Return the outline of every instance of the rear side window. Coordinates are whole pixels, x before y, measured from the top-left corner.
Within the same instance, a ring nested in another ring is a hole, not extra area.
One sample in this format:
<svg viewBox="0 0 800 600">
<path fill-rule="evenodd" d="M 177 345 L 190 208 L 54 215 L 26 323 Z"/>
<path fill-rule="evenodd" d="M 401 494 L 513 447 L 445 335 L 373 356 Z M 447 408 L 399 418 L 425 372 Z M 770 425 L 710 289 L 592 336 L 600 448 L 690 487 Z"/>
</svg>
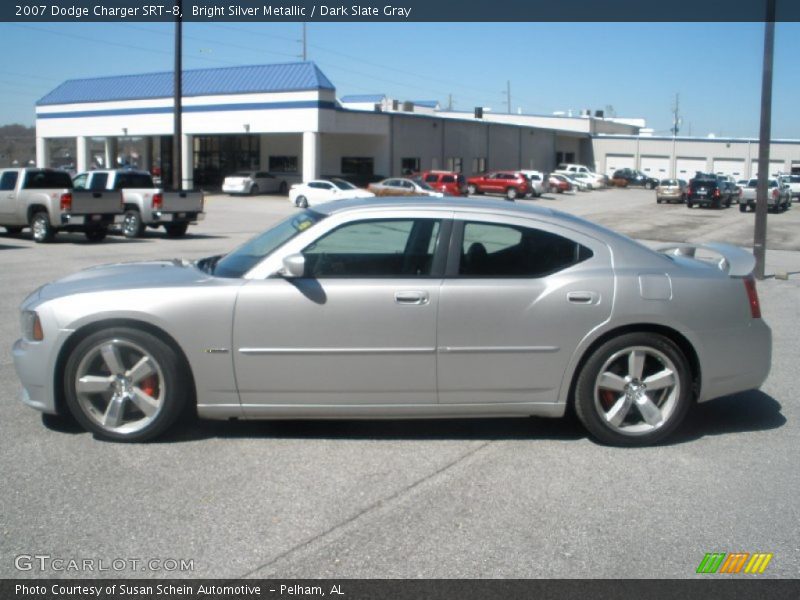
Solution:
<svg viewBox="0 0 800 600">
<path fill-rule="evenodd" d="M 89 189 L 93 191 L 102 191 L 106 189 L 108 178 L 108 173 L 94 173 L 91 178 L 90 183 Z"/>
<path fill-rule="evenodd" d="M 454 183 L 455 181 L 455 177 L 451 175 L 444 175 L 442 178 L 442 183 Z"/>
<path fill-rule="evenodd" d="M 438 178 L 438 176 L 434 174 L 428 174 L 423 180 L 429 183 L 433 183 L 437 182 Z"/>
<path fill-rule="evenodd" d="M 467 222 L 464 226 L 464 233 L 459 270 L 459 277 L 501 278 L 516 277 L 537 278 L 552 274 L 584 261 L 593 256 L 590 249 L 570 239 L 545 231 L 513 225 Z"/>
<path fill-rule="evenodd" d="M 143 188 L 151 188 L 155 187 L 150 175 L 143 173 L 135 173 L 121 173 L 117 175 L 114 188 L 116 190 Z"/>
<path fill-rule="evenodd" d="M 70 189 L 73 187 L 71 178 L 68 173 L 62 171 L 48 170 L 30 170 L 27 174 L 24 184 L 25 189 L 56 189 L 65 188 Z"/>
<path fill-rule="evenodd" d="M 4 172 L 0 178 L 0 190 L 4 191 L 13 190 L 15 189 L 18 178 L 18 172 L 14 171 L 8 171 Z"/>
</svg>

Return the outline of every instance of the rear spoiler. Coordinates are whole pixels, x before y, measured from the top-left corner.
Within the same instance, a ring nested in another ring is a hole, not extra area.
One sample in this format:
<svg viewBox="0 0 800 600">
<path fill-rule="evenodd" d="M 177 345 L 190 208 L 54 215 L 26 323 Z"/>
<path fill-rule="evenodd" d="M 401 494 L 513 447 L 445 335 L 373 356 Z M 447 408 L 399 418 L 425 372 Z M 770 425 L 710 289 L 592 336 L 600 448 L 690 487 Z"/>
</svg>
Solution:
<svg viewBox="0 0 800 600">
<path fill-rule="evenodd" d="M 751 274 L 755 266 L 755 258 L 752 253 L 732 245 L 714 242 L 703 244 L 696 244 L 680 243 L 660 247 L 656 250 L 662 254 L 694 258 L 698 250 L 710 252 L 720 257 L 716 264 L 718 268 L 733 277 L 745 277 Z"/>
</svg>

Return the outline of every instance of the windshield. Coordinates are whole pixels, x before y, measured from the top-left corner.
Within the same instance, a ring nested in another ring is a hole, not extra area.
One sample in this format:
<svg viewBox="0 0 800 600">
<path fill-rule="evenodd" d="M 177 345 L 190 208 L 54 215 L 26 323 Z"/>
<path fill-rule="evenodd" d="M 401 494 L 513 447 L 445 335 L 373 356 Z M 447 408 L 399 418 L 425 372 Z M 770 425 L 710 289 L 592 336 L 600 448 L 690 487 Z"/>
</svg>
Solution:
<svg viewBox="0 0 800 600">
<path fill-rule="evenodd" d="M 358 188 L 345 180 L 339 179 L 332 179 L 331 182 L 337 187 L 342 190 L 354 190 Z"/>
<path fill-rule="evenodd" d="M 433 191 L 433 188 L 419 177 L 416 177 L 411 180 L 414 182 L 421 188 L 428 191 Z"/>
<path fill-rule="evenodd" d="M 232 252 L 224 256 L 211 268 L 211 272 L 217 277 L 236 278 L 241 277 L 275 250 L 282 245 L 324 218 L 326 216 L 306 209 L 301 213 L 292 216 L 281 222 L 272 228 L 256 236 Z"/>
</svg>

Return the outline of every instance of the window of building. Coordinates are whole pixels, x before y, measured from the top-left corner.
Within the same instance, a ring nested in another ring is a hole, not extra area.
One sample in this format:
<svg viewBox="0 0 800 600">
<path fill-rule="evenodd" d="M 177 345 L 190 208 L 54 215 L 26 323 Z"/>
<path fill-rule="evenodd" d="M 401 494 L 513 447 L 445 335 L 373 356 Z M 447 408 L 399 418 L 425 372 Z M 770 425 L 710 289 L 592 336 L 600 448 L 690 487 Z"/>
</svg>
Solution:
<svg viewBox="0 0 800 600">
<path fill-rule="evenodd" d="M 276 173 L 298 173 L 298 156 L 280 155 L 277 156 L 269 156 L 268 163 L 268 171 Z"/>
<path fill-rule="evenodd" d="M 459 269 L 459 275 L 467 277 L 519 277 L 538 278 L 554 273 L 586 260 L 592 256 L 591 250 L 574 241 L 546 231 L 518 226 L 485 223 L 469 222 L 464 225 L 463 245 Z"/>
<path fill-rule="evenodd" d="M 344 175 L 349 175 L 370 176 L 374 174 L 374 159 L 371 157 L 342 157 L 341 162 L 341 173 Z"/>
<path fill-rule="evenodd" d="M 197 136 L 193 137 L 194 183 L 198 186 L 213 186 L 220 185 L 224 177 L 240 171 L 255 171 L 260 165 L 260 141 L 258 136 L 246 135 L 219 135 L 217 136 Z"/>
<path fill-rule="evenodd" d="M 453 171 L 457 173 L 463 173 L 463 159 L 460 157 L 449 157 L 446 162 L 446 170 Z"/>
<path fill-rule="evenodd" d="M 486 157 L 473 157 L 472 172 L 475 173 L 482 173 L 486 171 Z"/>
<path fill-rule="evenodd" d="M 575 163 L 575 152 L 556 152 L 556 164 L 560 165 L 562 163 Z"/>
<path fill-rule="evenodd" d="M 420 172 L 421 161 L 419 157 L 406 157 L 401 159 L 401 174 L 406 175 Z"/>
<path fill-rule="evenodd" d="M 306 272 L 312 277 L 364 277 L 368 278 L 425 276 L 430 275 L 440 223 L 437 219 L 385 219 L 352 222 L 341 226 L 314 242 L 302 252 L 306 262 Z"/>
</svg>

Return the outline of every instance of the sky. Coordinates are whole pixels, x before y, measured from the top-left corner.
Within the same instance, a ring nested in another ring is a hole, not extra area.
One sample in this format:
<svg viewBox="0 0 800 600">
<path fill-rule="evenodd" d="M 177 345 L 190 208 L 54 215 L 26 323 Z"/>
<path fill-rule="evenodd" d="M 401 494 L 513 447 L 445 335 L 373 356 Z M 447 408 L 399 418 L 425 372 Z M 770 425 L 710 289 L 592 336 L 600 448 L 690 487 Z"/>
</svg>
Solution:
<svg viewBox="0 0 800 600">
<path fill-rule="evenodd" d="M 682 135 L 729 137 L 758 137 L 764 29 L 763 23 L 311 23 L 307 25 L 308 59 L 314 61 L 337 87 L 337 95 L 383 93 L 400 100 L 437 100 L 445 107 L 451 95 L 454 109 L 471 111 L 477 105 L 499 112 L 507 111 L 506 86 L 510 80 L 513 113 L 551 114 L 556 111 L 609 110 L 621 117 L 642 117 L 657 134 L 667 135 L 672 125 L 672 108 L 678 93 Z M 66 79 L 172 70 L 173 25 L 168 23 L 0 23 L 0 124 L 34 124 L 34 102 Z M 184 69 L 300 61 L 302 26 L 298 23 L 184 23 Z M 772 126 L 772 138 L 800 139 L 800 67 L 800 22 L 776 24 Z"/>
</svg>

